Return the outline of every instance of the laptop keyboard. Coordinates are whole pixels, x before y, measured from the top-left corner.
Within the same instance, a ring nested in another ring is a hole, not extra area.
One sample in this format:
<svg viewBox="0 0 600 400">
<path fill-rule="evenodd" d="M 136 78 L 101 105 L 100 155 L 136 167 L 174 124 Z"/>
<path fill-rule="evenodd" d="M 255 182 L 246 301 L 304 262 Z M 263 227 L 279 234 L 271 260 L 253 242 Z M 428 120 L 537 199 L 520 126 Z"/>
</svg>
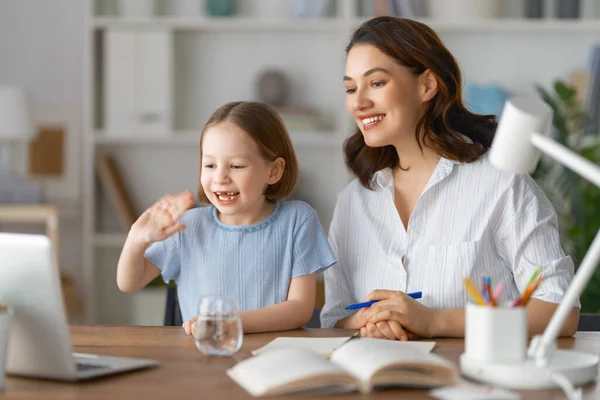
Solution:
<svg viewBox="0 0 600 400">
<path fill-rule="evenodd" d="M 108 369 L 109 367 L 110 366 L 94 364 L 82 363 L 76 362 L 76 367 L 78 372 L 85 371 L 95 370 L 104 369 Z"/>
</svg>

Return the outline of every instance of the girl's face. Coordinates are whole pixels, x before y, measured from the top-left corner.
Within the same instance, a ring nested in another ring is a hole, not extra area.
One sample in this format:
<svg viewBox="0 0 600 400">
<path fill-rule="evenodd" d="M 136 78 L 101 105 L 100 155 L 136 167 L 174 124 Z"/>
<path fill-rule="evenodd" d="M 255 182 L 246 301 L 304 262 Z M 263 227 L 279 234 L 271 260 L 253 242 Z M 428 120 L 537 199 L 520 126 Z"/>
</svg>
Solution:
<svg viewBox="0 0 600 400">
<path fill-rule="evenodd" d="M 409 138 L 414 138 L 415 129 L 422 112 L 424 88 L 420 78 L 372 45 L 362 44 L 353 46 L 347 56 L 344 84 L 346 91 L 346 104 L 348 112 L 352 116 L 363 135 L 366 144 L 371 147 L 380 147 L 388 145 L 396 145 Z"/>
<path fill-rule="evenodd" d="M 264 195 L 266 187 L 279 181 L 283 171 L 283 159 L 279 158 L 272 162 L 265 160 L 259 150 L 258 146 L 251 136 L 234 123 L 228 121 L 224 121 L 207 129 L 204 133 L 202 148 L 201 171 L 201 184 L 207 197 L 218 210 L 220 220 L 226 224 L 235 225 L 250 225 L 258 222 L 266 217 L 265 213 L 269 206 Z"/>
</svg>

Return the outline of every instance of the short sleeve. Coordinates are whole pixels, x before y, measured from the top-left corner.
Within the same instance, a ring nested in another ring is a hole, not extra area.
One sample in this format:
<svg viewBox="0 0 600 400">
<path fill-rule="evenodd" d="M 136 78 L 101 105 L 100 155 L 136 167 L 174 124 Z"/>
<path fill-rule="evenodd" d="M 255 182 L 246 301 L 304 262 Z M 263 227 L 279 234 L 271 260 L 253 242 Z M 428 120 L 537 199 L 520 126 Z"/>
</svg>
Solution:
<svg viewBox="0 0 600 400">
<path fill-rule="evenodd" d="M 498 245 L 498 254 L 511 266 L 516 285 L 520 292 L 524 291 L 535 269 L 539 266 L 541 275 L 545 278 L 531 297 L 548 302 L 559 303 L 563 297 L 574 276 L 574 265 L 571 257 L 565 255 L 561 247 L 557 219 L 554 209 L 544 194 L 530 177 L 524 177 L 515 185 L 515 197 L 520 199 L 514 213 L 503 226 Z M 575 307 L 580 307 L 580 303 L 576 302 Z"/>
<path fill-rule="evenodd" d="M 295 233 L 294 242 L 293 246 L 294 250 L 292 265 L 292 278 L 323 271 L 336 262 L 332 251 L 329 245 L 325 234 L 315 211 L 312 209 L 307 219 L 300 225 Z"/>
<path fill-rule="evenodd" d="M 160 269 L 163 280 L 167 283 L 172 280 L 177 281 L 179 277 L 181 269 L 181 230 L 166 239 L 162 241 L 151 244 L 145 251 L 145 257 Z"/>
</svg>

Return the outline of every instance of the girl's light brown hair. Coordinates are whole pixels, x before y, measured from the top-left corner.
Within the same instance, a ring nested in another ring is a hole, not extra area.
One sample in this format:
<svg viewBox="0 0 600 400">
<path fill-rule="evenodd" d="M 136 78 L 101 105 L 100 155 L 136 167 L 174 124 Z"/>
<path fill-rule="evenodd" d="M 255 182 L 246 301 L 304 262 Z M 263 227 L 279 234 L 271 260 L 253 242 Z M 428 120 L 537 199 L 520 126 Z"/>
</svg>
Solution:
<svg viewBox="0 0 600 400">
<path fill-rule="evenodd" d="M 290 195 L 295 188 L 298 180 L 298 165 L 297 158 L 285 125 L 277 113 L 268 105 L 258 102 L 240 102 L 228 103 L 216 110 L 208 120 L 202 132 L 200 143 L 200 178 L 202 173 L 202 152 L 204 133 L 210 128 L 225 121 L 233 123 L 250 135 L 258 146 L 262 156 L 267 161 L 273 161 L 281 156 L 285 161 L 285 166 L 281 179 L 276 183 L 267 187 L 264 194 L 267 200 L 274 201 L 282 199 Z M 203 189 L 199 177 L 198 198 L 199 202 L 210 203 Z"/>
<path fill-rule="evenodd" d="M 427 103 L 424 112 L 416 127 L 416 138 L 420 148 L 427 146 L 443 157 L 464 162 L 473 162 L 489 149 L 497 124 L 495 115 L 476 115 L 467 110 L 462 101 L 462 81 L 460 69 L 453 56 L 433 30 L 423 23 L 408 19 L 393 17 L 376 17 L 362 24 L 353 34 L 345 53 L 347 53 L 356 45 L 366 44 L 372 45 L 417 76 L 429 69 L 436 78 L 438 88 L 435 97 Z M 347 166 L 359 179 L 364 187 L 371 189 L 370 183 L 374 173 L 382 169 L 401 167 L 398 155 L 393 145 L 374 148 L 366 145 L 359 127 L 344 143 L 344 150 Z M 468 137 L 473 143 L 466 142 L 462 135 Z"/>
</svg>

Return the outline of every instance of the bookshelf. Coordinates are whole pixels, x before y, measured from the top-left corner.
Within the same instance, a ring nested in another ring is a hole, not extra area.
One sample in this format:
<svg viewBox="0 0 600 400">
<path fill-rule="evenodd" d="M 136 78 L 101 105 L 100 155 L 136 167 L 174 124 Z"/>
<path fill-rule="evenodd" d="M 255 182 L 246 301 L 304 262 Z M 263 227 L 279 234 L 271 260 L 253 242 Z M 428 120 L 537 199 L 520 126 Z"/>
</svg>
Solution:
<svg viewBox="0 0 600 400">
<path fill-rule="evenodd" d="M 212 111 L 228 101 L 254 99 L 255 82 L 259 73 L 268 68 L 282 69 L 291 80 L 291 102 L 315 108 L 332 123 L 327 130 L 290 130 L 297 151 L 301 169 L 301 181 L 297 198 L 308 201 L 317 211 L 324 228 L 328 229 L 337 194 L 351 180 L 343 162 L 341 144 L 354 127 L 346 112 L 342 79 L 345 59 L 344 50 L 351 32 L 368 17 L 360 16 L 358 0 L 332 0 L 333 11 L 321 18 L 293 18 L 287 15 L 261 15 L 264 5 L 274 0 L 243 0 L 239 15 L 229 18 L 213 18 L 202 15 L 161 15 L 154 17 L 124 17 L 105 12 L 95 13 L 101 0 L 87 0 L 86 44 L 84 55 L 83 215 L 83 273 L 86 298 L 85 320 L 89 323 L 129 323 L 127 312 L 130 294 L 119 293 L 115 283 L 116 262 L 127 232 L 120 226 L 97 181 L 94 161 L 100 154 L 111 153 L 118 163 L 138 214 L 164 194 L 197 187 L 199 134 L 204 123 Z M 517 17 L 522 3 L 510 0 L 514 7 L 503 18 L 456 23 L 426 18 L 419 19 L 436 30 L 460 63 L 465 79 L 478 82 L 497 81 L 514 94 L 534 93 L 533 83 L 540 83 L 547 86 L 557 77 L 563 77 L 574 69 L 586 68 L 590 47 L 600 38 L 600 20 L 586 17 L 578 20 L 528 20 Z M 171 123 L 169 127 L 149 134 L 107 127 L 103 117 L 104 65 L 104 48 L 107 32 L 112 30 L 125 31 L 158 31 L 166 33 L 170 44 L 170 62 L 172 66 Z"/>
</svg>

